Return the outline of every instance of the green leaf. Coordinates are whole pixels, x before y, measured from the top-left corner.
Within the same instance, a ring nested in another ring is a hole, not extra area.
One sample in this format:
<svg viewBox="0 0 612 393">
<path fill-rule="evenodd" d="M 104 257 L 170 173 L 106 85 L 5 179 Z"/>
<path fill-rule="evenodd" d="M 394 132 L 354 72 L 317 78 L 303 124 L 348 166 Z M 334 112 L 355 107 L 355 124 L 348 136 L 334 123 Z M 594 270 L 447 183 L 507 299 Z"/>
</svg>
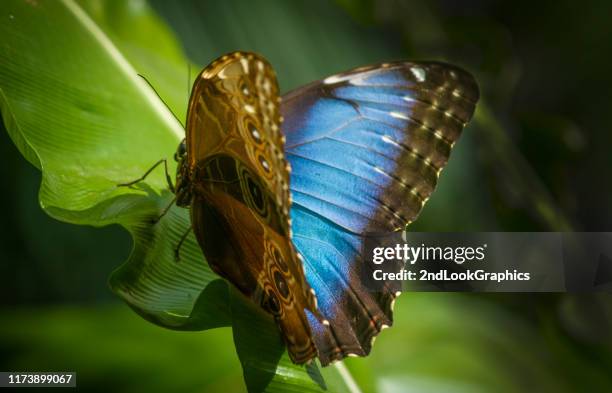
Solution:
<svg viewBox="0 0 612 393">
<path fill-rule="evenodd" d="M 239 358 L 243 367 L 245 380 L 250 392 L 318 392 L 322 391 L 356 393 L 360 391 L 356 386 L 350 374 L 344 367 L 342 363 L 337 363 L 333 366 L 321 368 L 315 362 L 306 366 L 298 366 L 292 363 L 285 350 L 278 330 L 271 316 L 261 311 L 261 309 L 251 302 L 243 302 L 243 296 L 237 290 L 231 289 L 231 301 L 233 320 L 233 334 Z"/>
<path fill-rule="evenodd" d="M 199 249 L 192 240 L 182 250 L 183 260 L 178 264 L 173 261 L 173 248 L 188 225 L 188 214 L 181 209 L 172 208 L 169 215 L 154 226 L 150 223 L 171 200 L 162 171 L 156 171 L 141 185 L 132 189 L 116 186 L 122 182 L 137 178 L 159 159 L 170 156 L 184 132 L 180 125 L 99 26 L 74 2 L 15 2 L 2 3 L 2 16 L 9 21 L 1 25 L 1 63 L 0 70 L 3 118 L 8 132 L 27 159 L 42 170 L 43 177 L 39 196 L 42 207 L 53 217 L 68 222 L 98 226 L 119 223 L 129 230 L 136 242 L 130 259 L 113 274 L 111 285 L 134 309 L 149 319 L 174 328 L 206 328 L 225 324 L 229 319 L 221 317 L 216 302 L 199 303 L 215 307 L 199 308 L 198 317 L 190 315 L 200 295 L 216 277 L 205 264 Z M 207 291 L 216 293 L 220 299 L 227 298 L 225 288 L 216 284 Z"/>
<path fill-rule="evenodd" d="M 325 370 L 326 382 L 316 367 L 296 367 L 284 355 L 278 365 L 261 361 L 284 352 L 277 328 L 268 316 L 241 297 L 230 295 L 227 284 L 211 271 L 191 234 L 181 249 L 181 261 L 174 262 L 174 249 L 183 233 L 190 227 L 187 210 L 174 207 L 155 225 L 155 220 L 172 199 L 161 167 L 136 186 L 129 188 L 116 185 L 138 178 L 161 158 L 171 157 L 184 132 L 180 124 L 138 73 L 144 74 L 177 114 L 185 109 L 185 87 L 187 63 L 168 31 L 142 2 L 76 2 L 69 0 L 50 2 L 12 0 L 0 4 L 0 80 L 0 108 L 6 129 L 23 155 L 43 173 L 39 199 L 44 210 L 56 219 L 76 224 L 98 226 L 121 224 L 134 238 L 134 247 L 128 260 L 115 271 L 110 280 L 111 288 L 144 318 L 162 326 L 179 330 L 201 330 L 232 324 L 249 391 L 286 391 L 288 386 L 297 391 L 320 391 L 327 386 L 338 392 L 347 391 L 346 372 L 341 375 L 334 367 Z M 270 341 L 262 348 L 260 338 L 253 336 L 247 327 L 257 327 Z M 170 172 L 176 165 L 171 161 Z"/>
<path fill-rule="evenodd" d="M 241 380 L 240 364 L 236 355 L 231 349 L 233 337 L 229 328 L 214 329 L 203 334 L 199 332 L 178 332 L 162 329 L 145 321 L 126 308 L 113 305 L 89 306 L 60 306 L 12 308 L 1 308 L 2 320 L 0 327 L 0 346 L 3 354 L 0 365 L 4 369 L 35 370 L 71 370 L 77 372 L 78 391 L 93 392 L 171 392 L 182 393 L 205 392 L 246 392 L 246 388 Z"/>
</svg>

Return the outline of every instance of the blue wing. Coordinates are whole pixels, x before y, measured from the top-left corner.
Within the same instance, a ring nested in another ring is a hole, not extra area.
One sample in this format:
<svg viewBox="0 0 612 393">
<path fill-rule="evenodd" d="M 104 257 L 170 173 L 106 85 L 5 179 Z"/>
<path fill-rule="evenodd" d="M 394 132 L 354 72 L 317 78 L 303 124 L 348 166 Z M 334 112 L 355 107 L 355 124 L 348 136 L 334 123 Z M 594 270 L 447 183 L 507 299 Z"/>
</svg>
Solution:
<svg viewBox="0 0 612 393">
<path fill-rule="evenodd" d="M 287 139 L 285 147 L 287 157 L 292 167 L 291 179 L 293 243 L 304 258 L 305 275 L 317 295 L 320 311 L 331 324 L 323 326 L 317 318 L 309 317 L 321 361 L 324 365 L 351 355 L 365 356 L 369 353 L 373 340 L 382 329 L 392 324 L 392 307 L 396 294 L 389 288 L 382 292 L 369 292 L 361 282 L 361 251 L 365 240 L 369 235 L 400 230 L 415 219 L 435 187 L 440 172 L 448 160 L 451 148 L 472 115 L 479 95 L 477 86 L 472 76 L 459 68 L 442 63 L 430 62 L 417 63 L 397 62 L 356 69 L 303 87 L 284 96 L 281 111 L 284 118 L 283 129 Z"/>
</svg>

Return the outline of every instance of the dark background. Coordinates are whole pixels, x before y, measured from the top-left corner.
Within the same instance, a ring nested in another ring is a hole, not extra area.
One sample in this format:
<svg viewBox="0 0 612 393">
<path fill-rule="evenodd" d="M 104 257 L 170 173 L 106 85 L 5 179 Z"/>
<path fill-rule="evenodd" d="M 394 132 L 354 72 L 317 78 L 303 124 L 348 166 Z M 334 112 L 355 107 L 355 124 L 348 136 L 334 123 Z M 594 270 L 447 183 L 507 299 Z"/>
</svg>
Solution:
<svg viewBox="0 0 612 393">
<path fill-rule="evenodd" d="M 283 92 L 317 78 L 357 66 L 332 55 L 346 51 L 363 51 L 363 58 L 373 62 L 394 59 L 444 59 L 472 71 L 481 85 L 482 101 L 475 119 L 463 136 L 438 189 L 412 229 L 426 231 L 612 231 L 612 156 L 611 75 L 612 65 L 612 3 L 605 1 L 390 1 L 226 2 L 168 1 L 154 0 L 151 7 L 173 28 L 191 61 L 202 66 L 223 53 L 239 49 L 261 51 L 277 69 Z M 40 359 L 56 352 L 39 349 L 57 336 L 19 335 L 22 326 L 51 325 L 62 318 L 68 323 L 112 326 L 115 314 L 132 321 L 126 334 L 136 337 L 145 330 L 155 342 L 165 339 L 169 348 L 177 338 L 143 322 L 120 305 L 105 283 L 112 269 L 126 259 L 130 249 L 130 236 L 118 226 L 100 229 L 73 226 L 52 220 L 38 207 L 37 195 L 41 174 L 21 157 L 6 134 L 0 138 L 2 225 L 0 229 L 0 283 L 2 369 L 18 364 L 54 364 Z M 553 351 L 550 357 L 565 357 L 558 373 L 574 372 L 568 390 L 595 390 L 600 386 L 611 386 L 612 364 L 612 298 L 606 294 L 460 295 L 466 308 L 484 303 L 531 327 L 538 335 L 543 352 L 549 350 L 551 332 L 569 346 L 568 351 Z M 353 47 L 335 47 L 333 33 L 355 38 Z M 322 58 L 302 58 L 304 46 L 321 47 Z M 422 301 L 437 308 L 439 295 L 420 294 Z M 121 376 L 111 383 L 117 390 L 130 385 Z M 124 366 L 142 370 L 135 357 Z M 72 364 L 85 355 L 70 351 Z M 91 367 L 99 370 L 103 361 L 91 360 Z M 163 359 L 157 367 L 163 370 L 169 359 Z M 83 371 L 93 381 L 101 376 Z M 229 372 L 239 376 L 240 369 Z"/>
</svg>

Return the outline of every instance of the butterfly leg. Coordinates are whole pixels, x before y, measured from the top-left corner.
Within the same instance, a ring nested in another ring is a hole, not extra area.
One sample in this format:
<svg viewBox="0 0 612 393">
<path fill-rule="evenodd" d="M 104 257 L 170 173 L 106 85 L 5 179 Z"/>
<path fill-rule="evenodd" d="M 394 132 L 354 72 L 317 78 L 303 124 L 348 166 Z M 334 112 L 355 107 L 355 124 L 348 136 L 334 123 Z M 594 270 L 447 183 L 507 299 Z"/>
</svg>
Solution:
<svg viewBox="0 0 612 393">
<path fill-rule="evenodd" d="M 158 217 L 154 220 L 153 219 L 153 224 L 155 224 L 161 220 L 168 212 L 172 206 L 176 203 L 177 198 L 175 194 L 170 203 L 164 208 Z"/>
<path fill-rule="evenodd" d="M 174 250 L 174 253 L 175 261 L 178 262 L 180 261 L 180 249 L 182 246 L 187 237 L 192 230 L 193 228 L 191 224 L 189 227 L 181 237 L 178 244 L 177 245 Z"/>
<path fill-rule="evenodd" d="M 168 170 L 167 161 L 165 158 L 158 161 L 150 168 L 139 178 L 135 180 L 126 183 L 122 183 L 117 185 L 119 187 L 128 187 L 138 183 L 146 179 L 149 174 L 160 165 L 163 163 L 164 165 L 166 179 L 169 187 L 172 193 L 175 193 L 175 188 Z"/>
</svg>

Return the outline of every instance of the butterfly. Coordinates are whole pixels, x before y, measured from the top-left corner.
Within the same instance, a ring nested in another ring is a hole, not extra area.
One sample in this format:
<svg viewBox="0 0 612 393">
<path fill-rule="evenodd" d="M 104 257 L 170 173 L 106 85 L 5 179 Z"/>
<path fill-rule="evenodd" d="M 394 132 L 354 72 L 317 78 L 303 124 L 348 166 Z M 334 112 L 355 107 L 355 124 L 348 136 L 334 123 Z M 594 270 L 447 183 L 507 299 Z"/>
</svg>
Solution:
<svg viewBox="0 0 612 393">
<path fill-rule="evenodd" d="M 303 364 L 317 357 L 324 366 L 348 356 L 367 356 L 379 332 L 392 325 L 392 310 L 397 294 L 388 285 L 378 292 L 370 292 L 360 280 L 365 261 L 361 251 L 368 236 L 402 230 L 417 217 L 436 185 L 440 172 L 447 162 L 454 143 L 473 114 L 480 93 L 473 76 L 457 67 L 439 62 L 392 62 L 358 68 L 314 82 L 281 96 L 273 67 L 260 55 L 247 52 L 234 52 L 218 58 L 205 68 L 195 79 L 188 107 L 186 134 L 175 155 L 178 165 L 175 185 L 171 186 L 177 205 L 190 209 L 192 228 L 209 266 L 274 317 L 293 363 Z"/>
</svg>

